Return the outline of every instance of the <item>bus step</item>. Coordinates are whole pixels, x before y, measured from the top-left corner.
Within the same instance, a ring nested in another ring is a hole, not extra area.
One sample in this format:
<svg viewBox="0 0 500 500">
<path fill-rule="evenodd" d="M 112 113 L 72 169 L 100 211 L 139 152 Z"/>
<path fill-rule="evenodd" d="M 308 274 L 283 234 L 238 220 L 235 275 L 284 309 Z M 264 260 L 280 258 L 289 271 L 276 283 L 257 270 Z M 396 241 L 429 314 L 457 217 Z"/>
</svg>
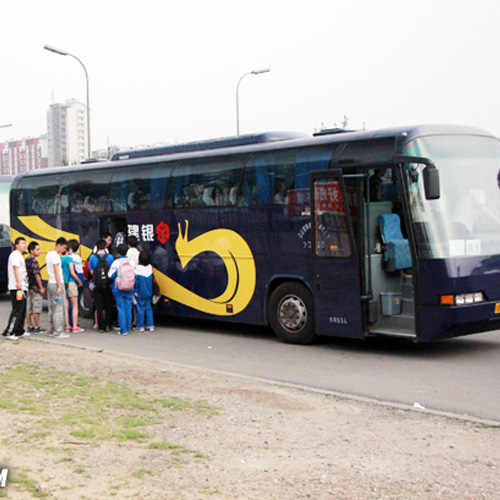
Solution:
<svg viewBox="0 0 500 500">
<path fill-rule="evenodd" d="M 412 283 L 404 283 L 402 284 L 402 288 L 401 290 L 403 299 L 413 299 L 414 295 L 414 289 Z"/>
<path fill-rule="evenodd" d="M 378 322 L 372 326 L 372 332 L 378 332 L 388 333 L 390 332 L 394 334 L 415 334 L 415 321 L 414 316 L 410 315 L 402 314 L 400 315 L 388 316 L 384 316 L 380 317 Z"/>
<path fill-rule="evenodd" d="M 402 301 L 402 305 L 401 309 L 402 313 L 401 315 L 408 316 L 414 318 L 415 314 L 415 309 L 414 300 L 412 299 L 403 298 Z"/>
<path fill-rule="evenodd" d="M 397 331 L 390 329 L 385 329 L 381 328 L 381 329 L 372 330 L 369 335 L 379 335 L 390 336 L 399 337 L 416 338 L 416 334 L 413 332 Z"/>
</svg>

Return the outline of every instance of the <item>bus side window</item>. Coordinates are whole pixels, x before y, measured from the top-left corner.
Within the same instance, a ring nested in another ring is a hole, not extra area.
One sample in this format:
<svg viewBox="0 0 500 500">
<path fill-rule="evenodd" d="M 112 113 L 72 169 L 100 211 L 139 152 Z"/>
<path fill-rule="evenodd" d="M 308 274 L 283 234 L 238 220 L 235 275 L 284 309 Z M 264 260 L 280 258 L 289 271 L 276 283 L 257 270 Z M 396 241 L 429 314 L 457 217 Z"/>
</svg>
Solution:
<svg viewBox="0 0 500 500">
<path fill-rule="evenodd" d="M 143 165 L 140 167 L 129 167 L 125 169 L 120 169 L 114 173 L 111 184 L 109 203 L 110 209 L 115 212 L 134 211 L 138 211 L 152 209 L 163 209 L 168 206 L 167 199 L 167 189 L 170 170 L 165 164 L 160 164 L 156 165 Z"/>
<path fill-rule="evenodd" d="M 309 205 L 309 175 L 311 171 L 325 170 L 329 168 L 334 150 L 330 146 L 321 149 L 315 148 L 310 150 L 294 149 L 270 153 L 263 153 L 255 155 L 250 161 L 246 169 L 239 204 L 248 206 L 259 205 Z"/>
<path fill-rule="evenodd" d="M 185 164 L 177 168 L 174 173 L 173 184 L 173 203 L 176 208 L 187 208 L 235 206 L 241 178 L 242 168 L 241 162 L 237 159 L 225 160 L 210 159 L 204 162 L 196 162 L 189 165 Z"/>
<path fill-rule="evenodd" d="M 167 198 L 168 181 L 170 177 L 171 168 L 165 164 L 160 164 L 152 167 L 150 183 L 151 187 L 150 192 L 150 209 L 157 210 L 161 210 L 168 207 Z"/>
<path fill-rule="evenodd" d="M 109 173 L 94 171 L 91 177 L 86 173 L 80 173 L 75 176 L 68 193 L 60 195 L 62 201 L 56 200 L 58 205 L 65 206 L 64 195 L 68 198 L 68 206 L 67 210 L 71 213 L 92 213 L 110 211 L 109 194 Z"/>
<path fill-rule="evenodd" d="M 288 152 L 283 154 L 279 153 L 266 153 L 256 155 L 247 167 L 243 187 L 242 199 L 245 205 L 251 206 L 256 205 L 258 206 L 276 204 L 285 204 L 288 190 L 294 186 L 295 176 L 295 164 L 292 155 Z"/>
</svg>

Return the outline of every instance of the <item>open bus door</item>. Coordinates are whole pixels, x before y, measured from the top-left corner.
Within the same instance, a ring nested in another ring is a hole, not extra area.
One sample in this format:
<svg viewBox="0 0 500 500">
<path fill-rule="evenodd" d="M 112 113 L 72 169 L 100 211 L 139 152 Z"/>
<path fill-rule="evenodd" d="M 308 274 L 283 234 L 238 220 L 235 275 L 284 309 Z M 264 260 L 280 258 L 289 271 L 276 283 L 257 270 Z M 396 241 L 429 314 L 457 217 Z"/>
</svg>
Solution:
<svg viewBox="0 0 500 500">
<path fill-rule="evenodd" d="M 363 336 L 363 320 L 361 302 L 361 272 L 355 236 L 351 224 L 351 212 L 356 202 L 352 194 L 346 191 L 342 171 L 337 169 L 311 173 L 312 239 L 313 265 L 314 275 L 313 286 L 316 332 L 320 335 L 326 335 L 359 338 Z"/>
</svg>

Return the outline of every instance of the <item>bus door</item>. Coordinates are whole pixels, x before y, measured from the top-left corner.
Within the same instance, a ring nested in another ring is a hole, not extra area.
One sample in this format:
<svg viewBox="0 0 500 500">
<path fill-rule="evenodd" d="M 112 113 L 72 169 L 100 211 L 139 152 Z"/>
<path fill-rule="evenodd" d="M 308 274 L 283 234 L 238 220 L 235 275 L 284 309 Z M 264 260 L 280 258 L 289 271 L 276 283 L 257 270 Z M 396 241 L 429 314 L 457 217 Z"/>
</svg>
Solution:
<svg viewBox="0 0 500 500">
<path fill-rule="evenodd" d="M 311 172 L 312 240 L 314 278 L 313 285 L 316 331 L 320 335 L 327 335 L 358 338 L 363 336 L 363 322 L 361 304 L 360 267 L 350 215 L 351 193 L 347 193 L 341 170 L 337 169 L 323 172 Z"/>
<path fill-rule="evenodd" d="M 99 218 L 99 225 L 100 235 L 106 233 L 110 233 L 113 239 L 112 244 L 113 251 L 115 251 L 116 244 L 120 242 L 126 242 L 128 232 L 127 225 L 127 218 L 124 216 L 115 216 L 105 216 Z M 115 237 L 119 234 L 122 234 L 122 238 L 118 239 Z"/>
<path fill-rule="evenodd" d="M 402 167 L 398 164 L 389 169 L 387 165 L 374 165 L 367 177 L 366 194 L 363 209 L 365 259 L 364 264 L 364 294 L 367 298 L 367 325 L 368 333 L 411 337 L 415 337 L 415 317 L 412 255 L 410 249 L 410 222 L 403 203 L 406 195 L 402 175 Z"/>
</svg>

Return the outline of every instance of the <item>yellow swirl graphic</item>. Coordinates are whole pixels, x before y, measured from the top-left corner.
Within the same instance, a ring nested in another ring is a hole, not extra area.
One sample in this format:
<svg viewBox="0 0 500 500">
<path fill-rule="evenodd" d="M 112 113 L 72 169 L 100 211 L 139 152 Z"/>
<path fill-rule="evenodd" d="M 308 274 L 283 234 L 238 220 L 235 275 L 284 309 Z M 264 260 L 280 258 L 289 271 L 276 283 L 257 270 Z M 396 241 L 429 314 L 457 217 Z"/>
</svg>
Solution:
<svg viewBox="0 0 500 500">
<path fill-rule="evenodd" d="M 224 262 L 227 272 L 227 285 L 225 291 L 219 296 L 213 299 L 206 299 L 187 289 L 156 269 L 155 274 L 162 294 L 170 299 L 205 313 L 223 316 L 234 315 L 244 310 L 253 296 L 256 283 L 256 271 L 254 257 L 246 241 L 236 232 L 226 229 L 217 229 L 206 232 L 191 240 L 188 239 L 189 221 L 185 220 L 186 228 L 184 235 L 180 224 L 178 224 L 179 232 L 175 245 L 182 267 L 186 267 L 192 259 L 201 253 L 209 251 L 218 255 Z M 18 218 L 32 233 L 41 236 L 36 240 L 40 243 L 41 251 L 41 257 L 54 248 L 55 241 L 62 236 L 68 239 L 80 239 L 78 235 L 60 230 L 49 225 L 37 216 L 27 216 Z M 92 250 L 82 245 L 79 252 L 82 258 L 86 261 Z M 11 228 L 11 237 L 13 241 L 19 236 L 23 236 L 27 242 L 33 239 Z M 45 267 L 42 271 L 42 279 L 48 279 Z M 40 258 L 41 265 L 44 259 Z"/>
<path fill-rule="evenodd" d="M 179 226 L 179 234 L 175 246 L 183 269 L 197 255 L 203 252 L 210 251 L 215 253 L 223 259 L 227 270 L 228 280 L 226 289 L 220 296 L 213 299 L 206 299 L 192 292 L 158 271 L 155 274 L 163 294 L 173 300 L 204 312 L 211 314 L 223 316 L 235 314 L 245 309 L 254 294 L 256 281 L 256 271 L 253 255 L 246 241 L 236 232 L 226 229 L 216 229 L 203 234 L 189 241 L 188 236 L 189 223 L 186 219 L 186 231 L 183 236 L 180 223 Z M 229 303 L 233 308 L 228 308 Z"/>
</svg>

